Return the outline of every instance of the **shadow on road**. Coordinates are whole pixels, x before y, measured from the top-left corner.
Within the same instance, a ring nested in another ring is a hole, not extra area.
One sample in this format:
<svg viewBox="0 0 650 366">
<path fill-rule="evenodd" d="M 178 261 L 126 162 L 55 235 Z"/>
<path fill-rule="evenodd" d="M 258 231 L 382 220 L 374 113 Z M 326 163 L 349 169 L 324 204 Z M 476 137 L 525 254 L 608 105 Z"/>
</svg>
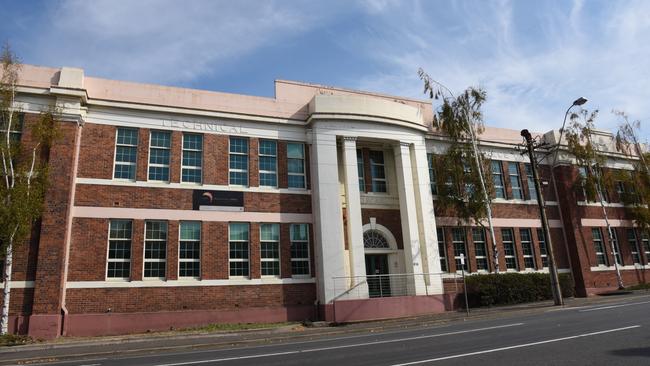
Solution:
<svg viewBox="0 0 650 366">
<path fill-rule="evenodd" d="M 613 355 L 619 356 L 636 357 L 642 356 L 643 357 L 650 357 L 650 347 L 638 347 L 636 348 L 629 348 L 611 351 L 609 353 Z"/>
</svg>

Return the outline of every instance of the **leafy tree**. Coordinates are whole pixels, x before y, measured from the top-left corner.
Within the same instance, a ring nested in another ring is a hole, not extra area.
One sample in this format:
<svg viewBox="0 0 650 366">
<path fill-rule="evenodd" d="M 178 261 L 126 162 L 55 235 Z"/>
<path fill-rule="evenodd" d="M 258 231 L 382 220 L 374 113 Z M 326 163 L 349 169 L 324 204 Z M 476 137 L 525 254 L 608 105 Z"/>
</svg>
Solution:
<svg viewBox="0 0 650 366">
<path fill-rule="evenodd" d="M 4 258 L 4 282 L 2 312 L 0 323 L 0 332 L 5 335 L 8 330 L 8 322 L 13 254 L 15 247 L 26 241 L 30 234 L 31 228 L 41 215 L 45 191 L 47 187 L 47 160 L 50 147 L 57 134 L 56 125 L 56 114 L 53 110 L 41 113 L 40 118 L 30 129 L 30 144 L 21 144 L 22 126 L 22 117 L 16 100 L 17 88 L 21 66 L 19 61 L 8 45 L 4 45 L 0 58 L 1 67 L 0 84 L 0 179 L 0 201 L 0 251 Z"/>
<path fill-rule="evenodd" d="M 628 115 L 625 112 L 616 110 L 612 112 L 619 117 L 619 127 L 616 136 L 616 148 L 630 158 L 633 167 L 632 171 L 622 171 L 616 176 L 616 180 L 621 186 L 617 188 L 621 193 L 621 201 L 625 204 L 627 212 L 632 218 L 641 230 L 646 230 L 650 229 L 650 209 L 648 205 L 650 202 L 650 169 L 647 163 L 650 158 L 650 154 L 644 151 L 637 137 L 637 132 L 640 128 L 640 121 L 636 120 L 630 123 Z"/>
<path fill-rule="evenodd" d="M 571 114 L 569 126 L 563 131 L 565 133 L 569 151 L 575 158 L 580 171 L 575 185 L 584 190 L 586 196 L 585 200 L 599 202 L 602 209 L 607 228 L 609 241 L 613 251 L 617 277 L 619 288 L 624 288 L 620 273 L 618 260 L 619 248 L 614 246 L 614 237 L 613 230 L 610 224 L 605 205 L 605 195 L 606 189 L 614 186 L 615 176 L 611 170 L 606 170 L 602 169 L 605 163 L 606 159 L 604 152 L 600 150 L 593 140 L 595 125 L 595 120 L 598 115 L 598 110 L 590 112 L 584 109 L 579 112 Z"/>
<path fill-rule="evenodd" d="M 483 227 L 487 217 L 494 251 L 493 266 L 498 273 L 498 256 L 493 228 L 491 224 L 491 205 L 490 197 L 493 192 L 492 178 L 486 177 L 484 172 L 490 172 L 489 159 L 478 149 L 478 137 L 484 130 L 483 116 L 481 108 L 486 99 L 486 92 L 479 88 L 470 87 L 457 97 L 446 87 L 433 79 L 421 69 L 417 72 L 424 83 L 424 90 L 430 98 L 441 102 L 435 111 L 434 124 L 444 135 L 449 146 L 443 153 L 435 156 L 433 163 L 436 174 L 436 183 L 438 191 L 437 207 L 443 212 L 455 215 L 459 218 L 459 225 L 473 222 Z"/>
</svg>

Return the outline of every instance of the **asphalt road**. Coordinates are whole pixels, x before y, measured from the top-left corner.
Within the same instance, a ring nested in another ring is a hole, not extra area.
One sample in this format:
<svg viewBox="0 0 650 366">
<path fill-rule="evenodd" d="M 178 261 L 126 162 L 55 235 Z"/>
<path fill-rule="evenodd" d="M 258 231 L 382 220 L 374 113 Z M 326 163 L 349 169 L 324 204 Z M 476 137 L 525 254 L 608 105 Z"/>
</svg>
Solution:
<svg viewBox="0 0 650 366">
<path fill-rule="evenodd" d="M 77 355 L 75 360 L 65 361 L 42 359 L 37 364 L 86 366 L 131 365 L 166 366 L 201 365 L 379 365 L 629 365 L 650 365 L 650 296 L 635 296 L 611 302 L 571 308 L 551 308 L 531 314 L 452 323 L 444 325 L 418 327 L 407 329 L 337 335 L 326 335 L 307 340 L 284 339 L 270 344 L 258 344 L 212 349 L 205 347 L 197 349 L 149 351 L 139 354 Z M 21 356 L 13 355 L 14 359 L 31 355 L 21 352 Z"/>
</svg>

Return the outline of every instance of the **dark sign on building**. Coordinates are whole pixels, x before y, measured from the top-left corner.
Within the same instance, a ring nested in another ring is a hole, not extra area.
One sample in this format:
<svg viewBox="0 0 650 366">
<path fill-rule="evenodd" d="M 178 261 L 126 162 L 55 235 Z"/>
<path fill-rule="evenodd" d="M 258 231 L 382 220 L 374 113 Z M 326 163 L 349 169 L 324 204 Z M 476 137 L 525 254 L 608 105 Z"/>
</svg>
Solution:
<svg viewBox="0 0 650 366">
<path fill-rule="evenodd" d="M 201 190 L 193 190 L 193 210 L 236 211 L 243 211 L 244 203 L 244 196 L 243 192 L 229 191 Z"/>
</svg>

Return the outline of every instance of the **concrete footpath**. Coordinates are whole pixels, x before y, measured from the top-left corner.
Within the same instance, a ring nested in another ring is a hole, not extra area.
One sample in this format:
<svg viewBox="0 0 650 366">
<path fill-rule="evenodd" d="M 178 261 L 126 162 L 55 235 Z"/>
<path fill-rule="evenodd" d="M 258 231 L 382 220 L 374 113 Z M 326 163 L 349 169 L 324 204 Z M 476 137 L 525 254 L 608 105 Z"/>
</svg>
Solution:
<svg viewBox="0 0 650 366">
<path fill-rule="evenodd" d="M 131 355 L 190 350 L 195 349 L 213 349 L 228 348 L 251 345 L 277 344 L 287 342 L 308 341 L 341 335 L 363 334 L 402 329 L 415 329 L 475 319 L 498 319 L 538 313 L 542 316 L 546 312 L 588 306 L 600 305 L 633 298 L 650 299 L 650 291 L 638 291 L 612 296 L 599 296 L 588 298 L 566 299 L 566 304 L 562 307 L 555 307 L 551 301 L 499 307 L 472 309 L 469 316 L 464 312 L 450 312 L 406 318 L 334 325 L 320 324 L 310 327 L 299 324 L 283 326 L 270 329 L 218 332 L 178 331 L 105 337 L 83 338 L 63 338 L 51 341 L 27 345 L 0 348 L 0 364 L 52 362 L 95 356 L 99 357 L 118 354 L 123 355 Z"/>
</svg>

